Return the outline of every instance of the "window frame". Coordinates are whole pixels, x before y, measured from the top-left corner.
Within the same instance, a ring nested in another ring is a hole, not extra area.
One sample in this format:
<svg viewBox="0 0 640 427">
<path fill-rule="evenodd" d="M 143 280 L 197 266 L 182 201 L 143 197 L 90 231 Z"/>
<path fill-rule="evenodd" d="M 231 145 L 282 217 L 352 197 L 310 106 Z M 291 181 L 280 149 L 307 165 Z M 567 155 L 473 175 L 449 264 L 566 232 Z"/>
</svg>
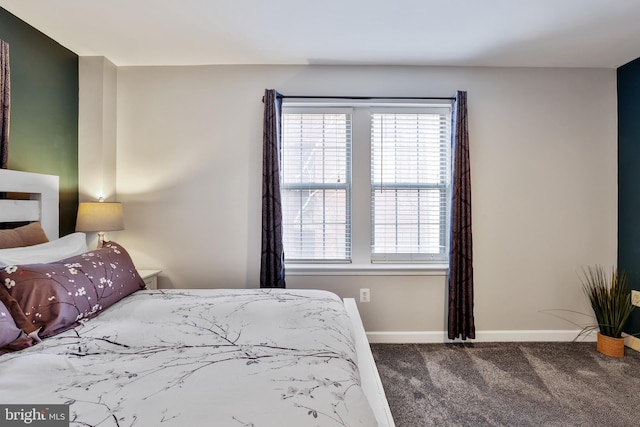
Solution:
<svg viewBox="0 0 640 427">
<path fill-rule="evenodd" d="M 282 114 L 321 111 L 351 110 L 351 189 L 350 193 L 351 227 L 351 261 L 341 262 L 330 260 L 297 260 L 285 259 L 287 274 L 294 275 L 437 275 L 446 274 L 448 267 L 448 259 L 404 259 L 399 261 L 392 256 L 386 256 L 387 260 L 374 260 L 372 249 L 371 187 L 372 183 L 371 168 L 371 114 L 381 112 L 401 113 L 406 112 L 426 112 L 443 111 L 451 118 L 453 104 L 449 101 L 436 101 L 422 102 L 398 100 L 380 102 L 373 100 L 348 100 L 330 101 L 304 100 L 288 101 L 283 102 Z M 451 174 L 449 173 L 445 230 L 447 246 L 447 258 L 449 241 L 448 224 L 450 217 Z M 359 210 L 353 208 L 364 204 L 368 207 Z"/>
</svg>

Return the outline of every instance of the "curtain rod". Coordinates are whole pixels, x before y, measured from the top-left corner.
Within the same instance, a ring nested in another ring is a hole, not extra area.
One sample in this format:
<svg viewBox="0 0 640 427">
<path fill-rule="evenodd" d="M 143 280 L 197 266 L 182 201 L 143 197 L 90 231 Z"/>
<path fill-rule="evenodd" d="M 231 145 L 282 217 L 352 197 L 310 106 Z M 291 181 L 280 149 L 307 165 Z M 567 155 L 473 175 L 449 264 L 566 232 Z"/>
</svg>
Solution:
<svg viewBox="0 0 640 427">
<path fill-rule="evenodd" d="M 389 100 L 393 99 L 402 100 L 445 100 L 454 101 L 457 99 L 454 97 L 407 97 L 403 96 L 397 97 L 381 96 L 377 97 L 367 96 L 313 96 L 291 95 L 284 95 L 278 94 L 276 98 L 286 99 L 284 98 L 297 99 L 340 99 L 363 100 L 371 100 L 384 99 Z M 261 100 L 264 104 L 264 95 Z"/>
<path fill-rule="evenodd" d="M 304 99 L 343 99 L 364 100 L 387 99 L 417 100 L 455 100 L 455 97 L 406 97 L 402 96 L 398 97 L 380 96 L 381 97 L 363 96 L 309 96 L 287 95 L 278 95 L 277 97 L 281 98 Z"/>
</svg>

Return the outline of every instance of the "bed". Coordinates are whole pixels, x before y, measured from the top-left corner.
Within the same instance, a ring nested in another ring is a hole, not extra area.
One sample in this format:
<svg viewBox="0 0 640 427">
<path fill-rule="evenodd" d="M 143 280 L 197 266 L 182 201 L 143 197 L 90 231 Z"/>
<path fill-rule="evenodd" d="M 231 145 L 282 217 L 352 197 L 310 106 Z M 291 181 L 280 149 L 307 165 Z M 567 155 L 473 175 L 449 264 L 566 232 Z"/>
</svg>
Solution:
<svg viewBox="0 0 640 427">
<path fill-rule="evenodd" d="M 31 263 L 28 248 L 7 262 L 0 249 L 0 280 L 7 304 L 0 311 L 8 312 L 21 335 L 0 357 L 0 404 L 31 405 L 68 405 L 70 425 L 89 426 L 394 426 L 393 421 L 354 301 L 322 290 L 270 289 L 169 289 L 147 290 L 124 247 L 113 241 L 93 252 L 74 245 L 70 255 L 69 235 L 57 240 L 57 197 L 53 203 L 50 195 L 54 177 L 0 170 L 0 190 L 30 194 L 26 209 L 21 201 L 2 202 L 0 222 L 24 220 L 39 221 L 53 245 L 65 240 L 65 259 L 52 260 L 36 252 L 38 263 Z M 18 303 L 21 312 L 14 315 L 9 306 Z M 48 211 L 55 210 L 52 221 Z"/>
</svg>

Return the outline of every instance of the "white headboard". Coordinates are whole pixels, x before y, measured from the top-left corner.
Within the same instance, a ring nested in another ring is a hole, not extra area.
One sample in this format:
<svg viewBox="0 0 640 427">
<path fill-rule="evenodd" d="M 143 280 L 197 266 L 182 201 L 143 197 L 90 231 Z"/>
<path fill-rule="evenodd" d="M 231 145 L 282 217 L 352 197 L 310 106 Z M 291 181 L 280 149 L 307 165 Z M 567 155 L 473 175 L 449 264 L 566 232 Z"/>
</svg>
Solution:
<svg viewBox="0 0 640 427">
<path fill-rule="evenodd" d="M 17 199 L 0 199 L 0 222 L 40 221 L 43 228 L 50 241 L 59 238 L 59 177 L 57 176 L 0 169 L 0 192 L 27 194 L 28 200 L 23 196 Z"/>
</svg>

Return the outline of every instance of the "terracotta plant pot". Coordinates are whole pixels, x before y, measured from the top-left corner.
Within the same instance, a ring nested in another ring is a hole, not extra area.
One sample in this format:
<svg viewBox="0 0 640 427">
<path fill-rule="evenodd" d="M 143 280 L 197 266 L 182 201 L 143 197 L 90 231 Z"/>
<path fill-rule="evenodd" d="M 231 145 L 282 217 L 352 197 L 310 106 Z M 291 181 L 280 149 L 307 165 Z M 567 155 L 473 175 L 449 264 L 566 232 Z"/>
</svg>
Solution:
<svg viewBox="0 0 640 427">
<path fill-rule="evenodd" d="M 597 351 L 605 355 L 613 357 L 623 357 L 625 344 L 624 343 L 624 338 L 615 338 L 603 335 L 598 331 L 597 338 Z"/>
</svg>

